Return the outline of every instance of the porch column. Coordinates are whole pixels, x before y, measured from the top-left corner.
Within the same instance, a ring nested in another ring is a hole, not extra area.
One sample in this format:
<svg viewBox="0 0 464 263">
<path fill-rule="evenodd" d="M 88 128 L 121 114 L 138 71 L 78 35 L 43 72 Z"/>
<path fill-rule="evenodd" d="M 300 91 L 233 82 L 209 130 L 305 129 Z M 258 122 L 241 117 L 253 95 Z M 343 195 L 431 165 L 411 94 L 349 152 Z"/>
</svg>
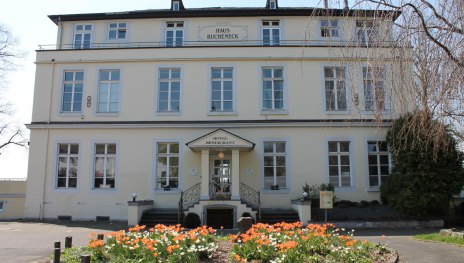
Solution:
<svg viewBox="0 0 464 263">
<path fill-rule="evenodd" d="M 239 186 L 240 180 L 239 176 L 240 174 L 240 154 L 239 150 L 232 150 L 232 184 L 231 195 L 232 193 L 231 199 L 234 200 L 240 200 Z"/>
<path fill-rule="evenodd" d="M 202 150 L 201 153 L 201 193 L 200 200 L 209 200 L 209 154 L 209 150 Z"/>
</svg>

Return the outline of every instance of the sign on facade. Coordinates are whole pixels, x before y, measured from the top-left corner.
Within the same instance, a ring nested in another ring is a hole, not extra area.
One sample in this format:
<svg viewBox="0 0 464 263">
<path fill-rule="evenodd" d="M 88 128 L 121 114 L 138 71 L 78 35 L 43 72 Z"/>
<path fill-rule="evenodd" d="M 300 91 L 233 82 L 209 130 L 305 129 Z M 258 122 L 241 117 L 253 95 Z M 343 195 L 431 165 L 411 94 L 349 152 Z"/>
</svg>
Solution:
<svg viewBox="0 0 464 263">
<path fill-rule="evenodd" d="M 198 33 L 200 41 L 242 41 L 248 39 L 248 32 L 245 26 L 220 25 L 216 25 L 214 26 L 205 26 L 200 29 Z"/>
</svg>

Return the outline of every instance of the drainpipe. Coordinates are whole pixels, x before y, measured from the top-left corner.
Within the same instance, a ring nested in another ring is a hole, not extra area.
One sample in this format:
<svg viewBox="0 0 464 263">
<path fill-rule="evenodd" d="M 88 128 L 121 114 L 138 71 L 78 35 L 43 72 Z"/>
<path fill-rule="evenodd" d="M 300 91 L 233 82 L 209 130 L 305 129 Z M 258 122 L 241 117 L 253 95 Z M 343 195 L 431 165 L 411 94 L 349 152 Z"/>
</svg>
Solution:
<svg viewBox="0 0 464 263">
<path fill-rule="evenodd" d="M 44 176 L 42 194 L 41 209 L 40 214 L 39 216 L 40 220 L 44 220 L 45 215 L 44 217 L 45 203 L 46 205 L 45 198 L 46 182 L 48 166 L 48 158 L 49 148 L 50 134 L 49 127 L 47 127 L 46 151 L 45 154 L 45 161 L 44 172 L 43 170 Z M 49 126 L 51 118 L 52 99 L 54 83 L 55 60 L 56 59 L 52 59 L 51 62 L 52 71 L 51 74 L 51 83 L 49 100 L 50 99 L 49 103 L 48 118 L 47 123 Z"/>
</svg>

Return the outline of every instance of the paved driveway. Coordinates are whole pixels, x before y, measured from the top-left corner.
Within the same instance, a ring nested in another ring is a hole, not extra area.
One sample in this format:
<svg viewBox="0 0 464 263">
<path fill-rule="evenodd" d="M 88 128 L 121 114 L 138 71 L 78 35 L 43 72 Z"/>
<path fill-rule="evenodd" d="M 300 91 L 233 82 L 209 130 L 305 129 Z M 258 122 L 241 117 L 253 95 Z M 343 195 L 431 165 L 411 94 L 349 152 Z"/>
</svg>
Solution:
<svg viewBox="0 0 464 263">
<path fill-rule="evenodd" d="M 53 253 L 53 245 L 55 241 L 61 241 L 63 247 L 65 236 L 73 236 L 73 245 L 83 245 L 88 242 L 88 238 L 91 233 L 104 233 L 125 228 L 125 224 L 94 223 L 96 222 L 84 223 L 73 222 L 71 223 L 61 223 L 17 222 L 0 222 L 0 262 L 5 263 L 12 263 L 47 262 L 46 258 Z M 379 242 L 385 244 L 399 252 L 400 256 L 401 262 L 414 263 L 425 263 L 429 262 L 434 263 L 453 263 L 464 262 L 464 247 L 419 241 L 412 239 L 412 235 L 420 233 L 436 232 L 438 229 L 405 229 L 403 230 L 361 230 L 355 231 L 355 236 L 360 239 L 365 239 L 375 243 Z"/>
</svg>

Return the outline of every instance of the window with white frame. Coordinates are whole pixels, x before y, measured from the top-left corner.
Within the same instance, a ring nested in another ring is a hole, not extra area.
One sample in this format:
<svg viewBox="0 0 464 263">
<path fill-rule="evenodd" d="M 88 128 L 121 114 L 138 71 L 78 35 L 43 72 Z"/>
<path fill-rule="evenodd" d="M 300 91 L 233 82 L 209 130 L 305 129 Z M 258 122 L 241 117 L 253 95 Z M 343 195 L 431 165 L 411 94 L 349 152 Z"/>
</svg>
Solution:
<svg viewBox="0 0 464 263">
<path fill-rule="evenodd" d="M 326 38 L 330 37 L 334 38 L 335 37 L 339 37 L 339 20 L 330 20 L 324 19 L 320 21 L 320 27 L 321 37 L 326 37 Z"/>
<path fill-rule="evenodd" d="M 375 43 L 378 40 L 379 36 L 378 26 L 374 24 L 374 21 L 370 20 L 357 20 L 356 23 L 356 35 L 357 41 L 359 44 L 366 45 L 371 45 Z"/>
<path fill-rule="evenodd" d="M 119 40 L 126 39 L 127 31 L 127 23 L 122 22 L 118 23 L 111 23 L 109 24 L 108 35 L 108 39 L 111 40 Z"/>
<path fill-rule="evenodd" d="M 57 171 L 57 175 L 56 188 L 77 188 L 78 166 L 79 145 L 77 144 L 58 144 L 58 156 Z"/>
<path fill-rule="evenodd" d="M 351 177 L 350 154 L 350 141 L 328 141 L 329 178 L 329 182 L 336 187 L 351 187 Z"/>
<path fill-rule="evenodd" d="M 264 188 L 277 189 L 274 187 L 278 186 L 277 190 L 278 188 L 287 188 L 286 162 L 287 164 L 286 155 L 286 142 L 264 142 Z"/>
<path fill-rule="evenodd" d="M 165 45 L 168 47 L 178 46 L 182 46 L 183 45 L 183 41 L 184 31 L 183 32 L 184 27 L 184 23 L 183 21 L 180 21 L 176 22 L 166 22 L 165 37 Z"/>
<path fill-rule="evenodd" d="M 5 201 L 0 200 L 0 212 L 4 211 L 5 207 Z"/>
<path fill-rule="evenodd" d="M 92 29 L 92 25 L 86 24 L 77 24 L 79 25 L 75 25 L 74 40 L 74 44 L 73 48 L 76 49 L 88 49 L 91 47 Z"/>
<path fill-rule="evenodd" d="M 276 9 L 277 8 L 276 1 L 277 0 L 270 0 L 269 3 L 269 9 Z"/>
<path fill-rule="evenodd" d="M 211 111 L 233 111 L 233 68 L 211 68 L 211 87 L 212 91 L 211 98 Z"/>
<path fill-rule="evenodd" d="M 174 68 L 172 69 L 159 69 L 159 83 L 158 106 L 158 111 L 163 112 L 176 112 L 180 111 L 180 78 L 181 70 L 178 68 Z"/>
<path fill-rule="evenodd" d="M 325 88 L 326 104 L 326 111 L 346 111 L 347 109 L 346 89 L 345 76 L 345 67 L 324 67 Z"/>
<path fill-rule="evenodd" d="M 271 46 L 280 45 L 280 21 L 278 20 L 266 20 L 262 21 L 262 41 L 264 46 Z"/>
<path fill-rule="evenodd" d="M 116 144 L 112 143 L 95 143 L 95 148 L 94 155 L 95 153 L 94 163 L 94 167 L 95 171 L 94 176 L 94 188 L 108 189 L 115 188 L 116 166 L 116 160 L 117 148 Z"/>
<path fill-rule="evenodd" d="M 363 76 L 364 98 L 364 109 L 370 111 L 382 111 L 387 109 L 388 107 L 386 100 L 385 79 L 385 71 L 383 67 L 363 67 Z"/>
<path fill-rule="evenodd" d="M 369 179 L 369 187 L 374 188 L 380 187 L 386 180 L 389 174 L 390 170 L 390 156 L 388 150 L 387 141 L 368 141 L 367 146 L 368 151 Z"/>
<path fill-rule="evenodd" d="M 61 112 L 81 112 L 82 108 L 83 91 L 84 75 L 84 71 L 65 71 L 64 73 L 63 90 L 62 99 Z"/>
<path fill-rule="evenodd" d="M 172 5 L 173 3 L 172 10 L 175 11 L 179 11 L 180 7 L 180 5 L 179 1 L 173 1 Z"/>
<path fill-rule="evenodd" d="M 157 143 L 157 160 L 156 187 L 158 189 L 167 189 L 178 188 L 179 184 L 179 143 Z"/>
<path fill-rule="evenodd" d="M 263 89 L 263 110 L 283 110 L 285 106 L 284 103 L 284 87 L 283 68 L 279 67 L 267 67 L 262 69 Z"/>
<path fill-rule="evenodd" d="M 113 69 L 111 70 L 100 70 L 99 73 L 98 101 L 97 110 L 98 113 L 114 113 L 119 112 L 119 106 L 120 84 L 120 70 Z"/>
</svg>

